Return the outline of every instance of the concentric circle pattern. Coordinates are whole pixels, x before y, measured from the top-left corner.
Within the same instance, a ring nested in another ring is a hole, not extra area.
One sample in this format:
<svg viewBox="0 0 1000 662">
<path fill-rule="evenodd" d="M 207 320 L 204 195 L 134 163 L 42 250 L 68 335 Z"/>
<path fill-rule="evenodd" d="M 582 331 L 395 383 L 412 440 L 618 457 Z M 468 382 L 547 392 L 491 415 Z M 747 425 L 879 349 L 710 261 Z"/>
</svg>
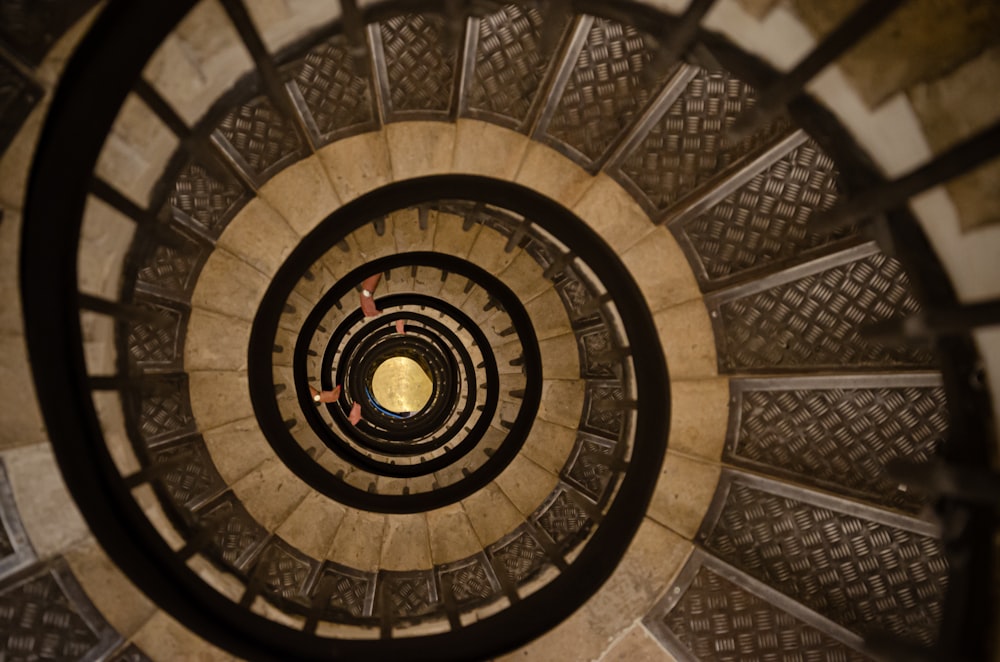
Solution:
<svg viewBox="0 0 1000 662">
<path fill-rule="evenodd" d="M 273 659 L 477 659 L 520 646 L 558 625 L 598 650 L 638 622 L 678 655 L 730 652 L 771 659 L 774 646 L 811 658 L 853 659 L 866 635 L 886 630 L 912 645 L 932 646 L 941 619 L 949 562 L 918 495 L 903 491 L 888 470 L 894 460 L 931 458 L 948 428 L 938 355 L 928 347 L 885 342 L 862 330 L 921 312 L 917 291 L 930 288 L 856 225 L 822 232 L 810 221 L 874 177 L 830 118 L 797 126 L 806 101 L 734 138 L 732 129 L 757 106 L 756 84 L 775 73 L 718 35 L 698 31 L 699 45 L 681 58 L 661 59 L 666 17 L 625 3 L 323 3 L 287 10 L 288 22 L 264 20 L 260 3 L 204 0 L 188 13 L 162 6 L 162 43 L 134 47 L 119 92 L 92 112 L 110 135 L 81 179 L 79 209 L 59 220 L 81 238 L 63 258 L 79 272 L 57 279 L 77 288 L 65 347 L 81 345 L 78 378 L 96 393 L 82 405 L 89 445 L 58 446 L 61 464 L 97 465 L 72 491 L 115 502 L 102 526 L 125 536 L 134 553 L 115 556 L 137 584 L 166 596 L 163 609 L 200 633 L 226 632 L 226 648 Z M 88 290 L 102 232 L 121 237 L 100 292 Z"/>
</svg>

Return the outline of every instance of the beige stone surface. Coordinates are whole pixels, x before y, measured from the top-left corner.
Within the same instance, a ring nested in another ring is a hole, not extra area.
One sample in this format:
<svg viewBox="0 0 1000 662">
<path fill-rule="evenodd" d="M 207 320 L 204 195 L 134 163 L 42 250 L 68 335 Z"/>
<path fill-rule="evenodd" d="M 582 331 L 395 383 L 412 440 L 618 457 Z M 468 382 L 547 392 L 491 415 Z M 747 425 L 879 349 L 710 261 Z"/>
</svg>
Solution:
<svg viewBox="0 0 1000 662">
<path fill-rule="evenodd" d="M 92 375 L 107 375 L 116 373 L 117 350 L 114 341 L 115 333 L 115 321 L 112 317 L 86 311 L 81 311 L 80 316 L 81 329 L 83 334 L 83 345 L 85 361 L 88 373 Z"/>
<path fill-rule="evenodd" d="M 427 520 L 424 513 L 386 515 L 386 524 L 381 553 L 380 568 L 387 570 L 404 570 L 429 569 L 432 565 Z"/>
<path fill-rule="evenodd" d="M 80 291 L 112 300 L 118 300 L 121 286 L 123 263 L 132 241 L 136 227 L 135 223 L 94 196 L 88 196 L 82 223 L 79 247 L 77 272 Z"/>
<path fill-rule="evenodd" d="M 544 380 L 541 401 L 539 409 L 538 418 L 575 430 L 579 424 L 583 406 L 584 390 L 584 385 L 582 381 Z"/>
<path fill-rule="evenodd" d="M 346 507 L 317 492 L 311 492 L 278 528 L 276 533 L 292 546 L 317 559 L 324 559 L 334 540 L 337 531 L 347 511 Z"/>
<path fill-rule="evenodd" d="M 525 455 L 519 454 L 495 480 L 503 492 L 526 518 L 538 508 L 549 494 L 553 491 L 558 483 L 558 475 L 544 469 Z"/>
<path fill-rule="evenodd" d="M 434 239 L 434 251 L 465 258 L 467 257 L 482 227 L 480 224 L 475 224 L 467 231 L 463 229 L 463 219 L 457 215 L 445 213 L 437 215 L 436 229 Z"/>
<path fill-rule="evenodd" d="M 385 525 L 385 514 L 348 509 L 338 529 L 332 546 L 328 553 L 328 559 L 362 571 L 375 571 L 379 568 L 380 557 Z"/>
<path fill-rule="evenodd" d="M 239 660 L 206 642 L 161 611 L 156 613 L 136 634 L 133 641 L 137 646 L 157 661 L 184 660 L 195 662 L 209 662 Z"/>
<path fill-rule="evenodd" d="M 482 546 L 464 509 L 461 504 L 453 504 L 426 513 L 432 559 L 435 564 L 449 563 L 465 558 L 482 550 Z"/>
<path fill-rule="evenodd" d="M 4 415 L 3 424 L 0 428 L 0 449 L 35 444 L 47 441 L 47 435 L 36 398 L 34 384 L 27 355 L 27 348 L 23 337 L 19 335 L 0 334 L 0 392 L 4 405 Z"/>
<path fill-rule="evenodd" d="M 572 333 L 568 333 L 541 341 L 539 347 L 541 353 L 544 379 L 580 379 L 579 355 L 577 347 L 576 336 Z"/>
<path fill-rule="evenodd" d="M 417 209 L 413 208 L 399 211 L 392 214 L 394 236 L 398 252 L 423 251 L 431 250 L 433 246 L 438 214 L 436 211 L 427 211 L 427 229 L 421 229 L 419 222 L 419 214 Z"/>
<path fill-rule="evenodd" d="M 469 260 L 481 268 L 494 275 L 504 270 L 516 257 L 521 251 L 517 248 L 508 253 L 505 249 L 508 242 L 507 238 L 494 229 L 484 226 L 480 231 L 469 253 Z"/>
<path fill-rule="evenodd" d="M 96 174 L 142 207 L 148 206 L 152 189 L 163 173 L 168 161 L 178 146 L 179 140 L 134 93 L 127 97 L 103 146 L 95 168 Z"/>
<path fill-rule="evenodd" d="M 321 161 L 317 156 L 310 156 L 293 164 L 274 176 L 260 188 L 259 194 L 287 223 L 299 237 L 303 237 L 313 230 L 319 223 L 340 206 L 340 201 L 332 186 Z"/>
<path fill-rule="evenodd" d="M 147 519 L 160 536 L 173 551 L 177 551 L 184 547 L 186 541 L 177 530 L 167 516 L 151 486 L 147 483 L 132 490 L 132 495 Z"/>
<path fill-rule="evenodd" d="M 649 517 L 688 539 L 693 539 L 710 504 L 721 472 L 721 466 L 717 463 L 707 462 L 685 456 L 675 452 L 668 451 L 647 513 Z"/>
<path fill-rule="evenodd" d="M 216 249 L 209 257 L 202 270 L 192 295 L 192 305 L 242 319 L 252 321 L 268 284 L 268 279 L 256 269 L 226 250 Z"/>
<path fill-rule="evenodd" d="M 320 262 L 312 265 L 309 270 L 312 275 L 312 281 L 304 277 L 299 280 L 292 291 L 303 300 L 309 303 L 310 307 L 314 306 L 337 280 L 326 267 L 324 263 Z"/>
<path fill-rule="evenodd" d="M 89 536 L 89 531 L 63 481 L 51 448 L 46 442 L 4 451 L 0 457 L 5 463 L 15 503 L 28 538 L 39 559 L 46 559 L 69 549 Z"/>
<path fill-rule="evenodd" d="M 228 484 L 238 481 L 269 459 L 274 457 L 274 453 L 263 434 L 255 417 L 250 416 L 202 432 L 202 437 L 223 480 Z"/>
<path fill-rule="evenodd" d="M 88 539 L 67 552 L 65 557 L 73 573 L 94 605 L 111 626 L 126 639 L 135 633 L 153 616 L 157 608 L 118 568 L 106 554 L 95 540 Z"/>
<path fill-rule="evenodd" d="M 380 236 L 376 231 L 373 223 L 367 223 L 353 231 L 352 236 L 360 254 L 361 259 L 366 262 L 379 258 L 395 254 L 396 250 L 394 231 L 393 218 L 390 214 L 386 219 L 384 233 Z"/>
<path fill-rule="evenodd" d="M 243 371 L 247 366 L 247 350 L 251 328 L 250 322 L 196 307 L 191 310 L 184 351 L 184 365 L 187 370 Z"/>
<path fill-rule="evenodd" d="M 906 89 L 919 82 L 942 75 L 980 52 L 985 46 L 996 43 L 996 29 L 1000 22 L 1000 7 L 996 3 L 973 0 L 911 0 L 895 11 L 879 26 L 837 61 L 868 105 L 874 108 L 898 91 Z M 859 0 L 840 0 L 817 3 L 806 0 L 793 0 L 792 5 L 800 18 L 815 34 L 828 34 L 859 4 Z"/>
<path fill-rule="evenodd" d="M 521 453 L 548 472 L 557 476 L 568 459 L 576 438 L 575 423 L 573 428 L 549 422 L 541 418 L 536 418 L 523 447 Z"/>
<path fill-rule="evenodd" d="M 600 662 L 635 662 L 639 661 L 648 662 L 676 662 L 675 658 L 659 645 L 646 628 L 638 624 L 633 626 L 600 658 Z"/>
<path fill-rule="evenodd" d="M 139 471 L 141 467 L 126 430 L 121 402 L 121 395 L 116 391 L 95 391 L 92 395 L 93 402 L 99 419 L 106 446 L 119 473 L 124 477 Z"/>
<path fill-rule="evenodd" d="M 189 390 L 193 413 L 199 428 L 203 432 L 224 424 L 253 416 L 254 412 L 251 405 L 246 372 L 222 371 L 190 371 L 189 376 Z"/>
<path fill-rule="evenodd" d="M 513 180 L 525 155 L 529 139 L 523 134 L 482 121 L 467 119 L 459 119 L 457 123 L 454 159 L 452 166 L 454 172 L 481 175 L 506 180 Z"/>
<path fill-rule="evenodd" d="M 646 214 L 634 199 L 619 185 L 607 175 L 599 174 L 593 184 L 574 207 L 573 211 L 591 227 L 619 254 L 635 245 L 654 230 L 654 226 Z"/>
<path fill-rule="evenodd" d="M 936 154 L 985 128 L 1000 117 L 1000 110 L 991 95 L 979 93 L 985 89 L 990 89 L 1000 75 L 1000 46 L 993 46 L 942 78 L 918 85 L 909 91 L 909 97 L 932 149 Z M 997 222 L 1000 217 L 1000 192 L 993 184 L 1000 175 L 1000 163 L 995 160 L 949 182 L 948 189 L 957 209 L 962 227 L 967 229 Z"/>
<path fill-rule="evenodd" d="M 554 288 L 546 290 L 540 295 L 525 304 L 525 309 L 530 318 L 537 337 L 541 340 L 571 332 L 571 324 L 562 300 Z"/>
<path fill-rule="evenodd" d="M 489 483 L 485 487 L 469 496 L 461 502 L 464 509 L 480 542 L 480 547 L 484 548 L 506 534 L 510 532 L 524 521 L 523 517 L 511 501 L 495 483 Z"/>
<path fill-rule="evenodd" d="M 202 0 L 185 17 L 155 52 L 144 70 L 143 75 L 171 104 L 180 116 L 193 125 L 217 99 L 245 74 L 252 70 L 253 63 L 240 38 L 221 5 L 215 0 Z"/>
<path fill-rule="evenodd" d="M 278 3 L 271 0 L 246 0 L 246 6 L 268 50 L 273 54 L 297 40 L 305 37 L 317 28 L 340 18 L 340 3 L 313 2 L 309 0 L 284 0 Z"/>
<path fill-rule="evenodd" d="M 450 172 L 454 153 L 456 132 L 455 124 L 440 122 L 395 122 L 387 125 L 385 129 L 394 180 L 399 181 L 407 179 Z"/>
<path fill-rule="evenodd" d="M 295 475 L 277 457 L 267 460 L 232 486 L 233 492 L 242 502 L 251 516 L 267 529 L 273 531 L 299 506 L 310 491 L 310 487 Z"/>
<path fill-rule="evenodd" d="M 672 379 L 692 379 L 714 377 L 718 373 L 714 335 L 707 309 L 701 300 L 695 300 L 663 310 L 653 316 L 666 359 L 669 372 Z"/>
<path fill-rule="evenodd" d="M 0 222 L 0 301 L 5 302 L 0 308 L 0 334 L 20 335 L 23 331 L 21 311 L 19 268 L 19 259 L 21 224 L 22 220 L 19 211 L 4 208 L 3 218 Z"/>
<path fill-rule="evenodd" d="M 392 179 L 392 174 L 388 151 L 383 134 L 379 132 L 362 134 L 337 141 L 321 149 L 318 153 L 333 186 L 341 202 L 346 203 L 374 189 L 389 183 Z"/>
<path fill-rule="evenodd" d="M 293 290 L 286 300 L 286 304 L 290 305 L 292 310 L 284 309 L 279 319 L 279 326 L 285 329 L 297 333 L 301 328 L 309 314 L 313 311 L 314 305 L 299 295 Z"/>
<path fill-rule="evenodd" d="M 621 255 L 622 261 L 639 286 L 650 310 L 656 312 L 677 304 L 699 298 L 701 295 L 693 273 L 678 243 L 666 228 L 657 227 L 640 242 Z"/>
<path fill-rule="evenodd" d="M 540 192 L 569 209 L 575 206 L 587 190 L 594 183 L 595 178 L 582 168 L 552 148 L 537 142 L 531 142 L 526 151 L 525 157 L 515 178 L 517 183 Z"/>
<path fill-rule="evenodd" d="M 267 276 L 273 275 L 298 243 L 299 237 L 279 214 L 261 198 L 257 197 L 247 203 L 228 225 L 218 240 L 218 245 L 240 258 Z"/>
<path fill-rule="evenodd" d="M 543 269 L 527 252 L 521 251 L 516 254 L 514 259 L 497 277 L 514 292 L 523 303 L 527 302 L 540 295 L 552 286 L 551 281 L 543 278 Z"/>
<path fill-rule="evenodd" d="M 593 623 L 594 617 L 586 608 L 581 608 L 549 632 L 525 646 L 510 653 L 496 658 L 496 662 L 581 662 L 598 659 L 607 644 L 606 637 L 601 630 L 599 623 Z"/>
<path fill-rule="evenodd" d="M 669 449 L 715 462 L 720 460 L 725 442 L 729 413 L 729 382 L 728 377 L 693 381 L 675 381 L 671 382 L 671 410 Z"/>
</svg>

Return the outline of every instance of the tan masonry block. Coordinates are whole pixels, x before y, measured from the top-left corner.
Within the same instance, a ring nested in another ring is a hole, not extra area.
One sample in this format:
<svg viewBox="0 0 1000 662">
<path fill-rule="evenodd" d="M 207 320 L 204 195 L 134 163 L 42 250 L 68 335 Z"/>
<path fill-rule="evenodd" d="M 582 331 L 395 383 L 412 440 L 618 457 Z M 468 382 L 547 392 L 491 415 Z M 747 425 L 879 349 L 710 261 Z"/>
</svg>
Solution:
<svg viewBox="0 0 1000 662">
<path fill-rule="evenodd" d="M 280 214 L 299 237 L 304 237 L 340 206 L 339 198 L 334 190 L 319 158 L 315 156 L 310 156 L 282 170 L 261 187 L 259 194 L 276 211 Z"/>
<path fill-rule="evenodd" d="M 268 280 L 258 271 L 242 260 L 226 250 L 216 249 L 208 258 L 193 291 L 191 301 L 191 305 L 249 321 L 253 320 L 260 302 L 268 286 Z"/>
<path fill-rule="evenodd" d="M 293 547 L 317 559 L 324 559 L 334 540 L 337 530 L 347 511 L 346 507 L 317 492 L 311 492 L 278 528 L 276 533 Z"/>
<path fill-rule="evenodd" d="M 229 251 L 269 277 L 273 276 L 298 243 L 299 238 L 289 225 L 271 206 L 259 197 L 250 201 L 233 219 L 219 238 L 218 245 Z"/>
<path fill-rule="evenodd" d="M 200 430 L 204 432 L 218 426 L 254 415 L 249 393 L 247 372 L 223 371 L 191 371 L 189 375 L 189 388 L 192 412 Z"/>
<path fill-rule="evenodd" d="M 465 511 L 460 504 L 453 504 L 427 513 L 427 520 L 432 558 L 435 564 L 449 563 L 465 558 L 482 550 L 481 544 Z"/>
<path fill-rule="evenodd" d="M 634 199 L 618 184 L 607 175 L 601 174 L 573 208 L 574 212 L 603 238 L 605 242 L 620 254 L 632 247 L 653 231 L 654 226 L 647 215 Z"/>
<path fill-rule="evenodd" d="M 202 437 L 220 475 L 227 484 L 232 484 L 242 479 L 253 470 L 274 456 L 274 452 L 268 443 L 255 417 L 251 416 L 208 430 L 202 430 Z"/>
<path fill-rule="evenodd" d="M 716 379 L 673 381 L 671 385 L 671 417 L 669 446 L 671 450 L 716 462 L 720 461 L 727 433 L 730 402 L 728 377 Z"/>
<path fill-rule="evenodd" d="M 677 304 L 699 298 L 701 294 L 690 266 L 677 242 L 667 229 L 658 226 L 641 241 L 621 255 L 621 259 L 640 288 L 651 312 L 656 312 Z"/>
<path fill-rule="evenodd" d="M 523 134 L 482 121 L 466 119 L 459 119 L 457 123 L 454 160 L 452 167 L 453 172 L 473 174 L 496 178 L 507 181 L 513 180 L 519 169 L 530 140 Z"/>
<path fill-rule="evenodd" d="M 712 500 L 722 467 L 717 463 L 711 463 L 693 459 L 668 450 L 648 512 L 649 517 L 688 539 L 693 539 Z"/>
<path fill-rule="evenodd" d="M 527 148 L 525 157 L 515 179 L 517 183 L 541 193 L 552 199 L 568 209 L 572 209 L 595 181 L 595 177 L 555 150 L 538 142 L 531 142 Z"/>
<path fill-rule="evenodd" d="M 386 516 L 386 527 L 382 546 L 380 568 L 387 570 L 408 570 L 429 569 L 432 565 L 427 520 L 424 512 L 414 514 L 390 514 Z"/>
<path fill-rule="evenodd" d="M 398 181 L 425 176 L 450 173 L 455 146 L 456 134 L 455 124 L 440 122 L 395 122 L 387 125 L 385 130 L 394 181 Z"/>
<path fill-rule="evenodd" d="M 318 154 L 327 172 L 329 178 L 341 202 L 346 203 L 377 188 L 389 183 L 392 179 L 391 165 L 384 135 L 380 133 L 366 133 L 337 141 L 321 149 Z"/>
</svg>

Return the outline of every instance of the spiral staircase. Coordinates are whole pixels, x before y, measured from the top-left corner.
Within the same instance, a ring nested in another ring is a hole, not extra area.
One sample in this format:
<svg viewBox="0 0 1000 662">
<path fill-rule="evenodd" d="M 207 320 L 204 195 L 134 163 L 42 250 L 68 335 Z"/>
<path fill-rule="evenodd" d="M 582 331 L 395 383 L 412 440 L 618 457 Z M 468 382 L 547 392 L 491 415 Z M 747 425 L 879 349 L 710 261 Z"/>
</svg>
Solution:
<svg viewBox="0 0 1000 662">
<path fill-rule="evenodd" d="M 1000 139 L 987 87 L 998 72 L 997 10 L 972 3 L 812 3 L 747 0 L 672 2 L 321 2 L 245 0 L 140 3 L 49 0 L 34 5 L 0 2 L 0 173 L 4 422 L 0 440 L 0 659 L 543 659 L 988 659 L 997 655 L 995 537 L 998 485 L 989 379 L 1000 370 L 997 163 Z M 375 385 L 380 368 L 405 358 L 428 385 L 414 405 L 391 406 Z M 358 289 L 376 275 L 378 316 L 362 315 Z M 339 397 L 320 404 L 312 396 L 340 385 Z"/>
</svg>

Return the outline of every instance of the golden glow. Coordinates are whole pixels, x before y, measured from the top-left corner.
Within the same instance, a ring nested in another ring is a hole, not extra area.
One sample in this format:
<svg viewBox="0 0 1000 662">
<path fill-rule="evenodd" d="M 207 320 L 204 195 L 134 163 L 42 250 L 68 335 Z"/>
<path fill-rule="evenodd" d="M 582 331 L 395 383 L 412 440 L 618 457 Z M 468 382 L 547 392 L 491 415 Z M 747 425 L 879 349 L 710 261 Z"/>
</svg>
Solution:
<svg viewBox="0 0 1000 662">
<path fill-rule="evenodd" d="M 381 363 L 375 371 L 372 381 L 372 393 L 379 405 L 388 411 L 396 413 L 417 412 L 425 406 L 432 394 L 433 386 L 431 379 L 416 361 L 406 357 L 393 357 Z"/>
</svg>

